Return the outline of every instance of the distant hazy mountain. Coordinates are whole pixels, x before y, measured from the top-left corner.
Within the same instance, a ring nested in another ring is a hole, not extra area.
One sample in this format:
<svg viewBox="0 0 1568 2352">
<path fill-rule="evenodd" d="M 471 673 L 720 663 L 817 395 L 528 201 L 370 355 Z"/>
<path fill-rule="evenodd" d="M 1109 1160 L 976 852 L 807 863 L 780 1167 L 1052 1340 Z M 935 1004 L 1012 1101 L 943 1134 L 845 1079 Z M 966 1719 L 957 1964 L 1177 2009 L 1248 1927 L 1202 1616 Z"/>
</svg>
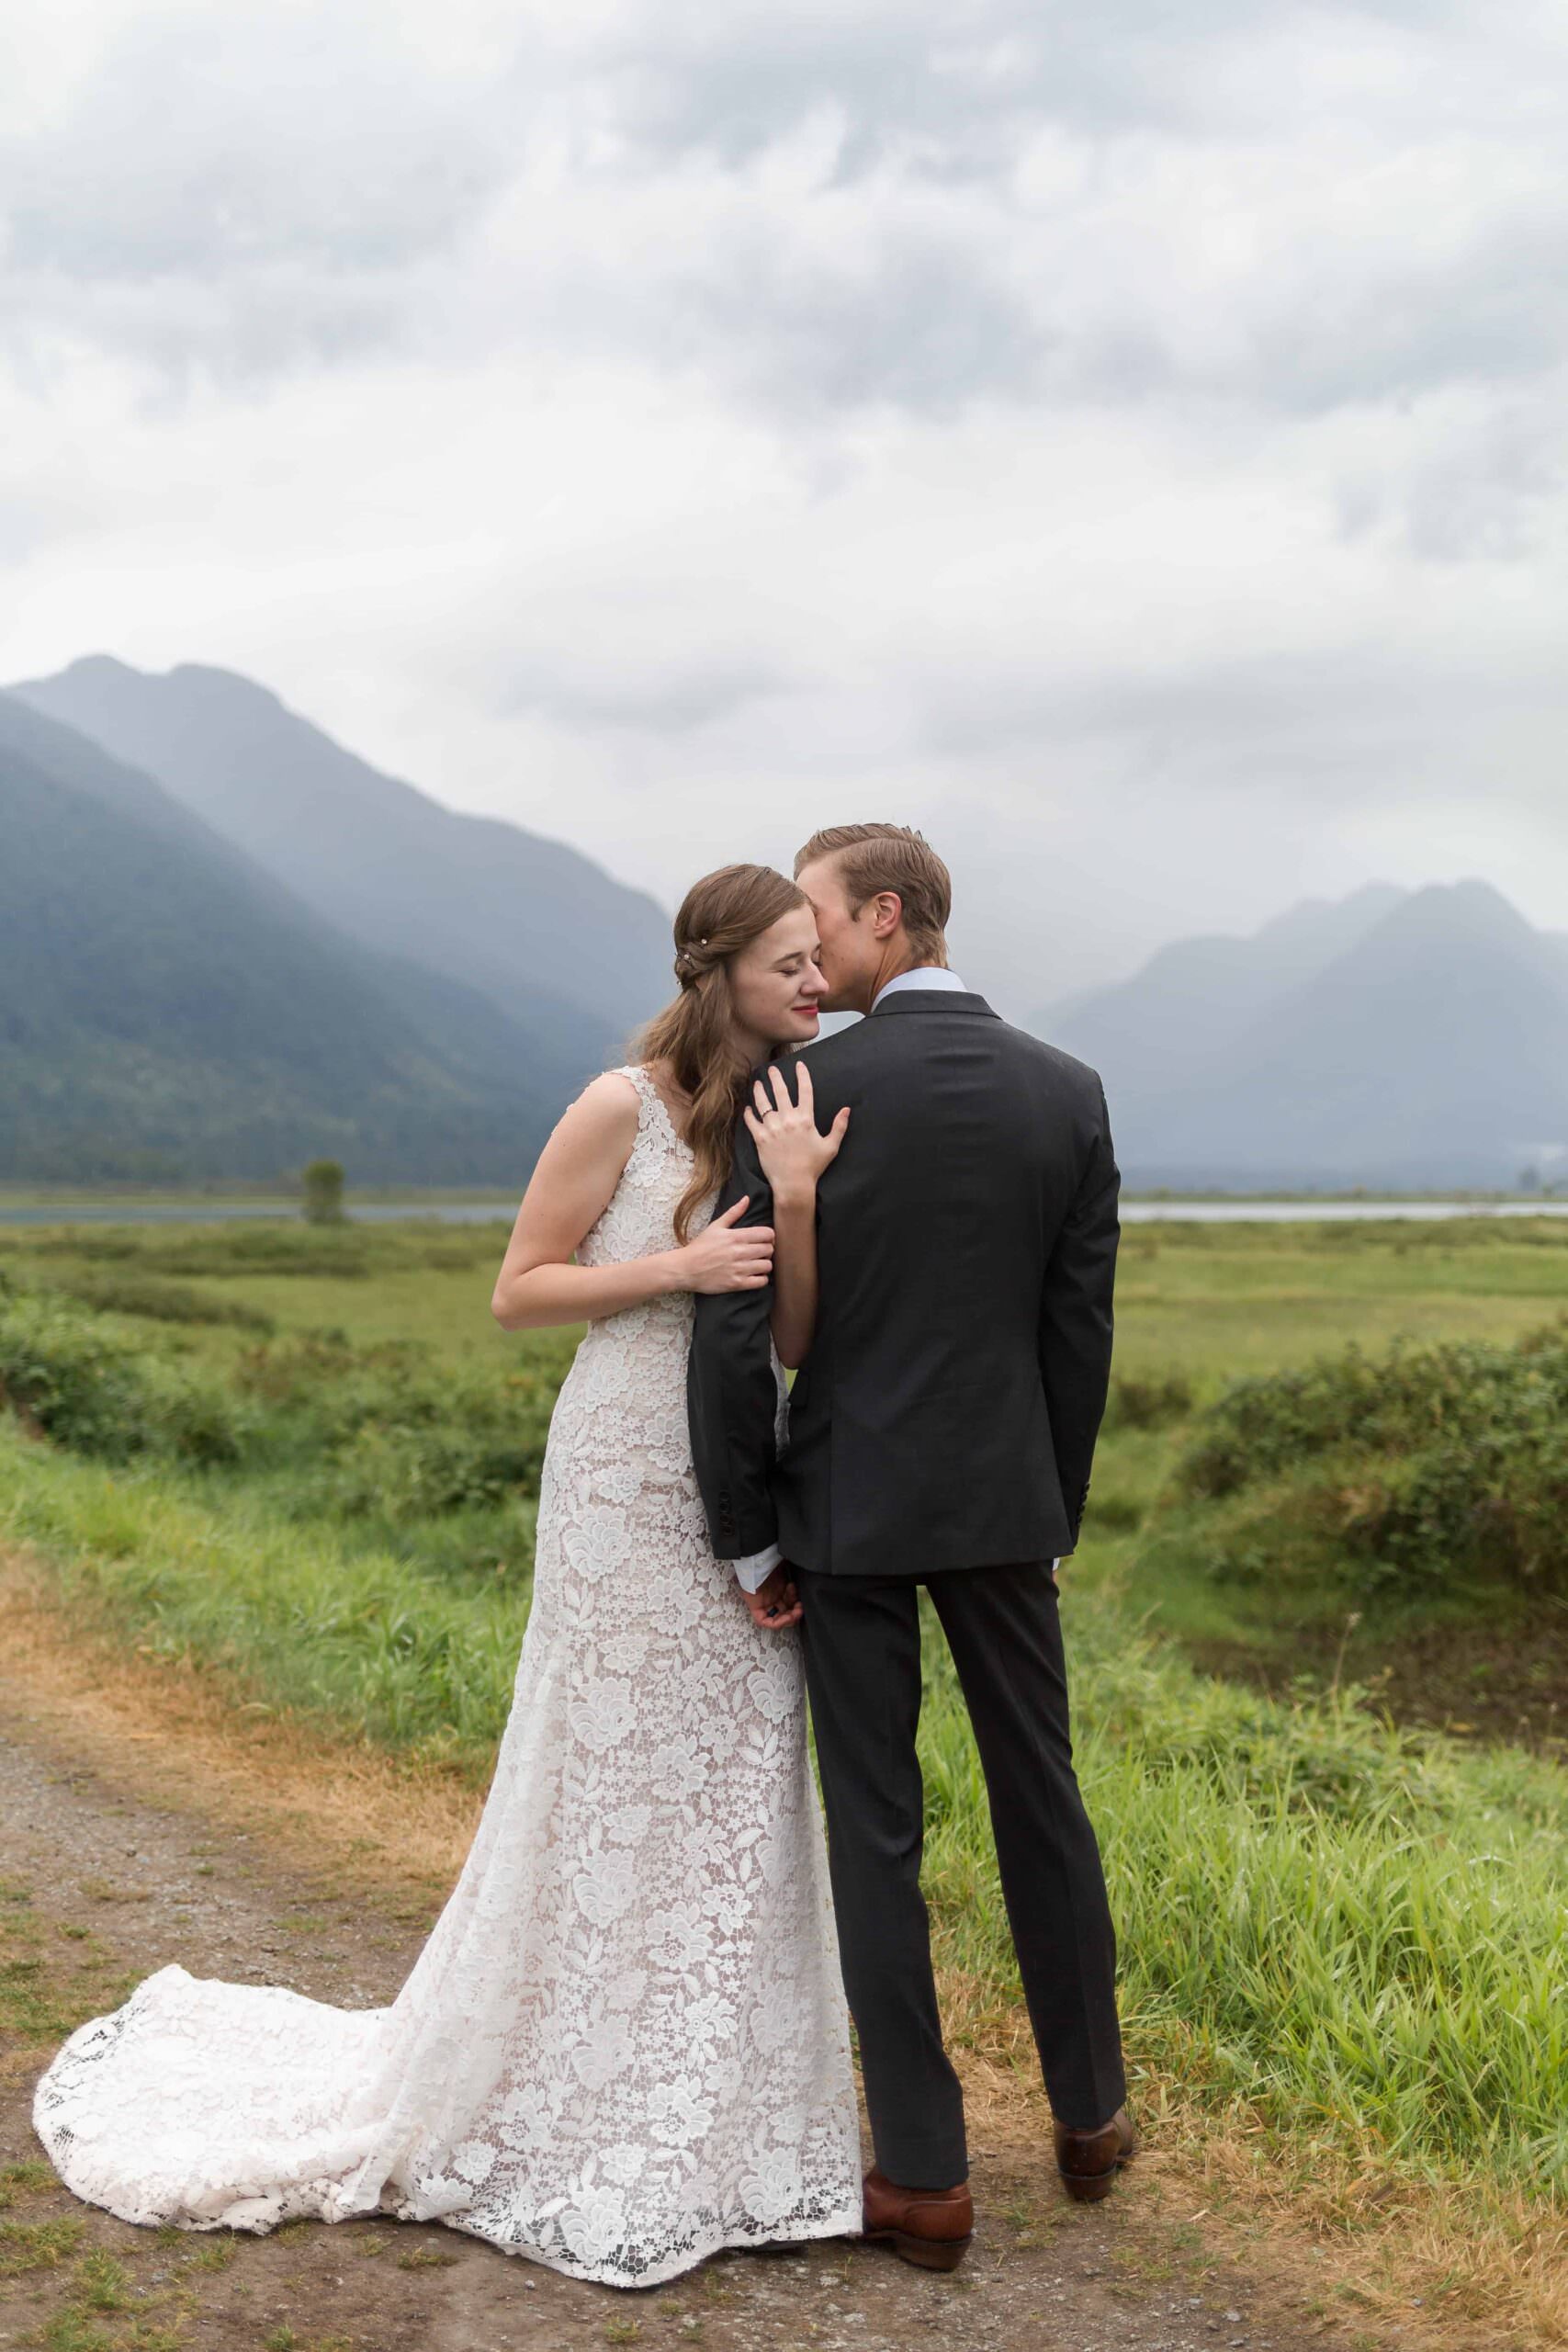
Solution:
<svg viewBox="0 0 1568 2352">
<path fill-rule="evenodd" d="M 323 1151 L 344 1159 L 352 1179 L 494 1182 L 518 1190 L 568 1093 L 615 1053 L 613 1034 L 579 1011 L 569 1035 L 556 1007 L 536 1026 L 511 1020 L 484 994 L 345 937 L 143 775 L 19 701 L 0 694 L 0 1175 L 17 1180 L 274 1175 Z"/>
<path fill-rule="evenodd" d="M 1205 934 L 1165 946 L 1131 979 L 1067 999 L 1040 1014 L 1031 1026 L 1104 1072 L 1114 1071 L 1118 1091 L 1123 1095 L 1165 1091 L 1198 1075 L 1240 1041 L 1263 1012 L 1358 942 L 1398 903 L 1403 894 L 1392 886 L 1372 883 L 1342 902 L 1305 899 L 1247 938 Z"/>
<path fill-rule="evenodd" d="M 575 1005 L 620 1039 L 673 993 L 669 919 L 652 899 L 620 886 L 581 853 L 499 820 L 455 813 L 411 786 L 378 772 L 254 682 L 222 670 L 189 664 L 150 675 L 101 654 L 79 660 L 56 676 L 15 686 L 16 695 L 150 775 L 335 925 L 369 946 L 421 962 L 486 992 L 508 1013 L 537 1020 L 544 998 L 554 998 L 567 1019 Z"/>
<path fill-rule="evenodd" d="M 1106 1083 L 1121 1160 L 1130 1182 L 1177 1186 L 1511 1184 L 1526 1164 L 1560 1165 L 1568 1149 L 1568 941 L 1533 930 L 1490 885 L 1470 882 L 1404 894 L 1379 886 L 1333 907 L 1304 905 L 1248 941 L 1199 941 L 1162 951 L 1132 981 L 1075 1000 L 1041 1017 L 1038 1031 L 1100 1069 Z"/>
</svg>

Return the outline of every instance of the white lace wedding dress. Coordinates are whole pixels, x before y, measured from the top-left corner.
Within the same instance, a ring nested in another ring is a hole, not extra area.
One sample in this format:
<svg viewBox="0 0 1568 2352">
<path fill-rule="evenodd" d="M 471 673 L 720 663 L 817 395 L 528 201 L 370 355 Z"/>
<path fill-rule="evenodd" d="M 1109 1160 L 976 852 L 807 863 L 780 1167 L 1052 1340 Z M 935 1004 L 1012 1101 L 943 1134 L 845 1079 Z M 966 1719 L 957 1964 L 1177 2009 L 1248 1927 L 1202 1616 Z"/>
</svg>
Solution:
<svg viewBox="0 0 1568 2352">
<path fill-rule="evenodd" d="M 280 1988 L 200 1981 L 172 1966 L 147 1979 L 119 2010 L 74 2032 L 39 2084 L 34 2123 L 61 2176 L 77 2194 L 130 2222 L 265 2230 L 297 2215 L 337 2221 L 375 2211 L 446 2222 L 570 2274 L 630 2287 L 669 2278 L 719 2247 L 858 2232 L 862 2214 L 857 2117 L 818 1802 L 807 1758 L 798 1637 L 756 1629 L 709 1544 L 689 1452 L 684 1392 L 692 1298 L 676 1295 L 592 1325 L 556 1405 L 542 1481 L 534 1602 L 492 1786 L 466 1869 L 400 1996 L 386 2010 L 341 2011 Z M 640 1101 L 636 1145 L 615 1195 L 579 1253 L 591 1265 L 665 1250 L 693 1161 L 645 1070 L 627 1069 Z"/>
</svg>

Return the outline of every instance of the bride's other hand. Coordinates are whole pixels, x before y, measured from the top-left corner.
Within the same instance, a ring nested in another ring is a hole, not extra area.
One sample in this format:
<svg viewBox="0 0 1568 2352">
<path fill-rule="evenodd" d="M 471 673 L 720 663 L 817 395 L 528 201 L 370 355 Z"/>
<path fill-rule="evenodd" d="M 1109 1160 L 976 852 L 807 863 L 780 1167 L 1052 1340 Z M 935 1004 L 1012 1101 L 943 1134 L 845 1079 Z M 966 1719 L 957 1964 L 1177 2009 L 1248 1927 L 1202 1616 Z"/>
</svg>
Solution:
<svg viewBox="0 0 1568 2352">
<path fill-rule="evenodd" d="M 737 1223 L 749 1206 L 750 1195 L 746 1195 L 672 1255 L 679 1289 L 707 1295 L 764 1288 L 772 1276 L 774 1235 L 773 1227 L 761 1226 L 737 1230 Z"/>
<path fill-rule="evenodd" d="M 813 1198 L 821 1174 L 837 1156 L 852 1114 L 848 1106 L 840 1110 L 826 1136 L 818 1133 L 816 1123 L 813 1088 L 808 1066 L 803 1058 L 796 1063 L 799 1102 L 792 1102 L 786 1080 L 777 1066 L 769 1066 L 772 1097 L 760 1079 L 754 1082 L 753 1102 L 742 1114 L 757 1147 L 759 1158 L 777 1204 Z"/>
</svg>

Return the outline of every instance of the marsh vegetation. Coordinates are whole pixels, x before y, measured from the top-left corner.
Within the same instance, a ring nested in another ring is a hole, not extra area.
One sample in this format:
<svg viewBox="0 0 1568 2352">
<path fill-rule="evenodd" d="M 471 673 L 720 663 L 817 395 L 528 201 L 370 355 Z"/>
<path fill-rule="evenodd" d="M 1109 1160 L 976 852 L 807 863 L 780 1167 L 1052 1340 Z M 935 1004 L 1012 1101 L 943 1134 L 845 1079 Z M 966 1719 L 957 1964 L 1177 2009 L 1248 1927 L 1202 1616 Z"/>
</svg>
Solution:
<svg viewBox="0 0 1568 2352">
<path fill-rule="evenodd" d="M 1117 1375 L 1082 1549 L 1064 1573 L 1081 1768 L 1103 1839 L 1122 1935 L 1127 2037 L 1145 2099 L 1174 2115 L 1242 2115 L 1283 2166 L 1463 2189 L 1517 2236 L 1568 2190 L 1568 2003 L 1562 1938 L 1568 1843 L 1558 1702 L 1548 1677 L 1506 1739 L 1430 1727 L 1417 1701 L 1392 1707 L 1385 1662 L 1437 1633 L 1484 1660 L 1512 1639 L 1534 1660 L 1568 1622 L 1567 1229 L 1540 1226 L 1163 1227 L 1125 1237 Z M 0 1246 L 0 1538 L 30 1551 L 80 1625 L 223 1677 L 239 1701 L 298 1712 L 430 1770 L 481 1782 L 506 1710 L 528 1604 L 534 1509 L 550 1409 L 574 1335 L 502 1336 L 485 1310 L 504 1230 L 409 1227 L 22 1232 Z M 931 1883 L 948 2003 L 961 2036 L 1003 2061 L 1025 2047 L 979 1772 L 944 1652 L 931 1642 L 923 1728 Z"/>
</svg>

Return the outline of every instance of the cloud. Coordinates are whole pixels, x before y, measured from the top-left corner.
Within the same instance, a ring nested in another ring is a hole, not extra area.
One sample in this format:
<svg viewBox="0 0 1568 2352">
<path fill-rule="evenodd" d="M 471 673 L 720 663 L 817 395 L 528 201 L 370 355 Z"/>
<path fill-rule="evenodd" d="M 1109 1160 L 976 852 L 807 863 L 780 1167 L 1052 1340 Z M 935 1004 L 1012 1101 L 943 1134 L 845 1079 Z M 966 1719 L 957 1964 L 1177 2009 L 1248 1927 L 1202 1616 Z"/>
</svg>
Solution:
<svg viewBox="0 0 1568 2352">
<path fill-rule="evenodd" d="M 195 0 L 149 10 L 140 0 L 17 1 L 6 28 L 19 68 L 0 82 L 0 674 L 36 673 L 100 645 L 152 666 L 201 658 L 254 673 L 397 773 L 573 840 L 671 898 L 716 854 L 786 856 L 815 823 L 882 809 L 931 823 L 987 921 L 971 944 L 1037 1002 L 1181 931 L 1258 918 L 1297 895 L 1473 860 L 1542 919 L 1562 920 L 1568 855 L 1557 824 L 1568 315 L 1560 148 L 1568 43 L 1560 11 L 1447 0 L 1315 7 L 1003 0 L 814 0 L 805 8 L 674 0 Z"/>
<path fill-rule="evenodd" d="M 354 274 L 394 268 L 447 246 L 515 163 L 502 108 L 458 50 L 446 67 L 401 36 L 395 8 L 367 26 L 360 10 L 332 0 L 318 7 L 207 6 L 188 5 L 127 14 L 51 106 L 0 111 L 11 266 L 78 279 L 183 277 L 207 281 L 286 262 Z M 47 19 L 39 19 L 33 40 L 48 50 Z"/>
<path fill-rule="evenodd" d="M 242 379 L 342 360 L 372 345 L 402 342 L 423 266 L 450 249 L 513 164 L 501 120 L 472 117 L 473 77 L 435 72 L 399 42 L 391 15 L 367 41 L 354 39 L 353 11 L 186 7 L 123 19 L 51 106 L 0 116 L 0 276 L 6 338 L 14 350 L 63 341 L 138 358 L 173 382 L 197 368 Z"/>
<path fill-rule="evenodd" d="M 644 731 L 657 735 L 682 735 L 735 717 L 763 700 L 789 691 L 787 679 L 760 665 L 711 660 L 649 659 L 647 648 L 639 646 L 636 667 L 599 658 L 602 640 L 596 637 L 571 657 L 512 664 L 493 703 L 496 713 L 504 718 L 527 713 L 567 727 Z"/>
<path fill-rule="evenodd" d="M 1467 8 L 1289 8 L 1266 17 L 1226 0 L 1180 12 L 1144 0 L 1117 12 L 990 0 L 965 13 L 870 0 L 807 12 L 636 5 L 529 15 L 403 6 L 371 17 L 344 0 L 279 11 L 234 1 L 117 18 L 56 105 L 5 126 L 0 175 L 8 233 L 1 284 L 12 337 L 80 333 L 174 376 L 194 367 L 241 379 L 350 359 L 374 346 L 427 360 L 445 340 L 700 368 L 746 400 L 840 412 L 886 405 L 942 414 L 970 400 L 1241 399 L 1289 413 L 1555 369 L 1568 322 L 1556 117 L 1539 92 L 1564 71 L 1548 17 L 1522 14 L 1511 31 Z"/>
</svg>

